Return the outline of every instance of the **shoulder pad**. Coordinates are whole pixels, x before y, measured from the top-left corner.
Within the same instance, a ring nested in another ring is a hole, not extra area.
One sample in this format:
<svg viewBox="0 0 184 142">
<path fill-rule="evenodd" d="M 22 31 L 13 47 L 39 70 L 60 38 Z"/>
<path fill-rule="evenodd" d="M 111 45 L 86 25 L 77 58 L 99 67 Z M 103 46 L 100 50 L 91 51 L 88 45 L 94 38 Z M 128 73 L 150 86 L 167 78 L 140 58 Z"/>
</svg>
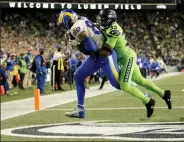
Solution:
<svg viewBox="0 0 184 142">
<path fill-rule="evenodd" d="M 81 21 L 83 20 L 80 20 L 76 22 L 71 28 L 70 32 L 76 39 L 77 37 L 83 30 L 83 23 Z"/>
<path fill-rule="evenodd" d="M 107 36 L 112 37 L 116 37 L 120 35 L 122 33 L 118 30 L 118 26 L 117 28 L 116 24 L 113 24 L 112 26 L 108 28 L 106 32 L 107 34 Z"/>
<path fill-rule="evenodd" d="M 112 36 L 110 37 L 116 36 L 116 37 L 120 35 L 120 31 L 118 30 L 112 29 L 112 31 L 111 29 L 107 35 Z"/>
</svg>

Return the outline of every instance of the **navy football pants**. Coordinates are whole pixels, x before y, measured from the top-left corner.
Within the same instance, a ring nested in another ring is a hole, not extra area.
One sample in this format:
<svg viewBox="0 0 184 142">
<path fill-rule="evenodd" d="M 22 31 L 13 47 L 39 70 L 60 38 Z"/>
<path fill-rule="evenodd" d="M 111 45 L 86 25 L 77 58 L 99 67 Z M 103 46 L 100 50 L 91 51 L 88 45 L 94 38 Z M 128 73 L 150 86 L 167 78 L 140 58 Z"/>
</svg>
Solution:
<svg viewBox="0 0 184 142">
<path fill-rule="evenodd" d="M 76 71 L 74 75 L 74 79 L 76 84 L 77 93 L 78 101 L 78 107 L 83 107 L 84 104 L 85 90 L 84 80 L 89 76 L 96 72 L 97 71 L 101 68 L 103 70 L 104 74 L 110 82 L 112 86 L 118 89 L 120 89 L 119 78 L 119 74 L 120 70 L 118 65 L 117 62 L 117 57 L 115 51 L 113 51 L 113 52 L 110 56 L 105 58 L 101 57 L 95 59 L 91 56 L 88 57 L 80 66 Z"/>
</svg>

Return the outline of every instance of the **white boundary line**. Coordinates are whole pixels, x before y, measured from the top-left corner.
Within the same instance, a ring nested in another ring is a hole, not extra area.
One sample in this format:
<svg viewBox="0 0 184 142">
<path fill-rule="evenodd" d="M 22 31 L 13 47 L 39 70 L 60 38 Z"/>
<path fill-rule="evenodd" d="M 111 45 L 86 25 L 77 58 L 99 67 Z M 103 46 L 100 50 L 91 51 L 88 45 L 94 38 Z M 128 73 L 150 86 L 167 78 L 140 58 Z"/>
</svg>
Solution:
<svg viewBox="0 0 184 142">
<path fill-rule="evenodd" d="M 33 98 L 28 98 L 21 100 L 16 100 L 8 102 L 2 103 L 1 104 L 1 121 L 4 120 L 15 117 L 20 116 L 34 112 L 36 112 L 34 109 L 34 98 L 32 97 Z M 77 99 L 75 90 L 71 91 L 69 91 L 61 93 L 51 95 L 43 96 L 40 97 L 41 105 L 41 111 L 48 108 L 57 106 L 76 101 Z M 115 91 L 118 91 L 112 87 L 111 86 L 110 84 L 106 84 L 108 85 L 104 86 L 104 90 L 98 91 L 98 86 L 91 87 L 91 89 L 86 91 L 87 94 L 86 97 L 87 98 L 93 97 L 101 95 Z M 171 73 L 162 75 L 155 80 L 153 81 L 164 79 L 181 74 L 183 73 L 181 72 L 173 72 Z"/>
<path fill-rule="evenodd" d="M 103 110 L 138 110 L 145 109 L 145 107 L 122 107 L 120 108 L 88 108 L 85 110 L 98 110 L 96 111 L 100 110 L 98 111 Z M 49 108 L 47 109 L 42 110 L 45 111 L 65 111 L 74 110 L 72 109 L 53 109 Z M 184 109 L 184 106 L 176 106 L 174 107 L 172 108 L 174 109 Z M 155 109 L 167 109 L 167 107 L 155 107 Z"/>
</svg>

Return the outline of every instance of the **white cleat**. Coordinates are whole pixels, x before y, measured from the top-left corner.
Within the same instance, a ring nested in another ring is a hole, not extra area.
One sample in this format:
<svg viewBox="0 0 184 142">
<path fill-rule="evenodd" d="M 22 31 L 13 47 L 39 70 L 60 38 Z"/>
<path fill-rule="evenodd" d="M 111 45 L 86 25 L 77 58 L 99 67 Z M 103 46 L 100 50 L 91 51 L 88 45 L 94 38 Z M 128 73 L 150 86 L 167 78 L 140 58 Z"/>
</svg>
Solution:
<svg viewBox="0 0 184 142">
<path fill-rule="evenodd" d="M 70 112 L 66 112 L 65 115 L 69 117 L 80 118 L 84 118 L 85 116 L 85 110 L 77 107 L 78 108 L 74 108 L 76 109 Z"/>
</svg>

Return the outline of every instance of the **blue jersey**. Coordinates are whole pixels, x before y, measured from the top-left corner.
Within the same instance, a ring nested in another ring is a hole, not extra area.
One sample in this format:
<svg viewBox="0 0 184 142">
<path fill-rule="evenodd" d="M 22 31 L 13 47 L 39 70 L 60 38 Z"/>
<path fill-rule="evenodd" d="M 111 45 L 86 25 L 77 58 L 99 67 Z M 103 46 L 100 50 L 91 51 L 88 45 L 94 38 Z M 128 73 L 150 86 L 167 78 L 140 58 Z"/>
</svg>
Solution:
<svg viewBox="0 0 184 142">
<path fill-rule="evenodd" d="M 158 70 L 159 72 L 160 68 L 158 61 L 154 61 L 152 62 L 150 68 L 151 66 L 151 70 Z"/>
<path fill-rule="evenodd" d="M 15 61 L 13 59 L 9 58 L 6 60 L 7 64 L 6 70 L 8 70 L 12 72 L 14 69 Z"/>
<path fill-rule="evenodd" d="M 144 57 L 144 59 L 143 57 L 141 61 L 143 66 L 142 68 L 147 69 L 149 68 L 149 62 L 148 58 Z"/>
</svg>

